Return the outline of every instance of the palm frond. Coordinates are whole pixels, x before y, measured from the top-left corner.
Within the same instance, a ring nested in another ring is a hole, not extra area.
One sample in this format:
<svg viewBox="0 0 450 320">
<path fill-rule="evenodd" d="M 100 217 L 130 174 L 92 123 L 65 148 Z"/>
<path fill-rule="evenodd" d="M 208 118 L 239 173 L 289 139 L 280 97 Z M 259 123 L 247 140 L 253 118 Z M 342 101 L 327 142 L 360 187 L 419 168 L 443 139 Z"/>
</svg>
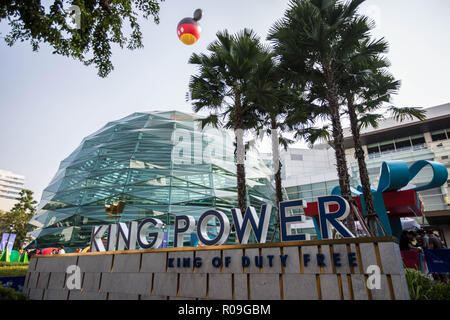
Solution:
<svg viewBox="0 0 450 320">
<path fill-rule="evenodd" d="M 218 115 L 216 114 L 211 114 L 206 117 L 200 120 L 201 128 L 203 129 L 208 126 L 211 126 L 215 128 L 219 128 L 221 125 L 221 123 Z"/>
<path fill-rule="evenodd" d="M 329 127 L 326 125 L 321 128 L 310 127 L 300 128 L 298 130 L 294 131 L 294 137 L 297 139 L 302 139 L 307 142 L 310 147 L 312 147 L 316 142 L 321 141 L 330 141 L 331 137 L 331 135 L 329 131 Z"/>
<path fill-rule="evenodd" d="M 366 113 L 359 117 L 358 122 L 359 129 L 362 129 L 371 127 L 375 129 L 379 127 L 379 122 L 384 119 L 385 119 L 383 115 L 382 114 Z"/>
<path fill-rule="evenodd" d="M 388 111 L 392 113 L 394 119 L 399 122 L 402 122 L 406 120 L 412 120 L 417 119 L 422 121 L 426 119 L 426 110 L 422 109 L 423 108 L 411 107 L 401 107 L 389 106 Z"/>
</svg>

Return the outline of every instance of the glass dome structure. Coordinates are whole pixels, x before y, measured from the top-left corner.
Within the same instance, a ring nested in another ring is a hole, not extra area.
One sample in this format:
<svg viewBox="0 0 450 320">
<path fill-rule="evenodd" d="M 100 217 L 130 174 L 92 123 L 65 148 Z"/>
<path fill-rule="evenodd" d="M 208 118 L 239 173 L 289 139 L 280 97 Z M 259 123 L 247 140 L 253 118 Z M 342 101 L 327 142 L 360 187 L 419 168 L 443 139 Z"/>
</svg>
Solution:
<svg viewBox="0 0 450 320">
<path fill-rule="evenodd" d="M 201 118 L 195 115 L 175 111 L 165 112 L 137 112 L 119 120 L 107 123 L 103 128 L 83 139 L 78 148 L 62 161 L 56 174 L 44 191 L 35 216 L 30 220 L 28 236 L 31 243 L 38 248 L 64 246 L 70 251 L 88 246 L 93 226 L 119 222 L 140 221 L 148 217 L 155 217 L 165 222 L 170 246 L 172 241 L 174 217 L 178 214 L 192 215 L 196 219 L 207 210 L 212 208 L 225 213 L 232 221 L 230 209 L 237 206 L 236 174 L 234 136 L 228 131 L 201 127 Z M 248 151 L 246 156 L 247 196 L 248 205 L 254 206 L 258 212 L 262 203 L 274 203 L 274 191 L 270 181 L 271 172 L 258 157 L 256 151 Z M 275 218 L 275 209 L 273 209 L 268 237 L 272 235 Z M 228 241 L 234 243 L 233 231 Z M 188 246 L 189 237 L 185 237 Z"/>
</svg>

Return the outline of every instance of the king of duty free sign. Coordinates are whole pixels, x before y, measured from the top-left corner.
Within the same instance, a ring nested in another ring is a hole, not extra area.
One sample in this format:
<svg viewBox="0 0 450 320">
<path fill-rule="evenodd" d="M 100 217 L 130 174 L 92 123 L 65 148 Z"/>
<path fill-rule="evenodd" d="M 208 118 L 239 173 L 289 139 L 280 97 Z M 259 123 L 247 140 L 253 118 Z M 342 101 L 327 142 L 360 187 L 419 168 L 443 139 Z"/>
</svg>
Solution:
<svg viewBox="0 0 450 320">
<path fill-rule="evenodd" d="M 120 250 L 135 250 L 137 243 L 141 249 L 155 249 L 160 247 L 164 238 L 164 231 L 149 232 L 149 228 L 162 230 L 163 222 L 156 218 L 147 218 L 139 224 L 134 221 L 127 224 L 121 223 L 97 226 L 93 228 L 91 239 L 91 252 L 99 252 Z M 205 246 L 217 246 L 225 244 L 229 236 L 231 228 L 229 219 L 224 213 L 214 210 L 207 210 L 195 221 L 194 217 L 187 215 L 175 215 L 174 247 L 183 247 L 183 235 L 196 232 L 198 238 Z M 244 214 L 237 208 L 231 210 L 233 220 L 236 232 L 236 236 L 238 244 L 247 244 L 252 230 L 258 243 L 266 243 L 268 229 L 272 208 L 271 204 L 263 204 L 259 216 L 254 207 L 248 207 Z M 339 196 L 331 195 L 318 198 L 319 223 L 322 239 L 329 239 L 334 229 L 345 238 L 353 238 L 354 236 L 345 226 L 342 222 L 349 214 L 350 207 L 347 201 Z M 291 234 L 292 223 L 301 223 L 305 221 L 305 215 L 288 214 L 294 209 L 299 209 L 305 206 L 305 202 L 301 199 L 281 202 L 279 207 L 280 219 L 280 233 L 282 242 L 308 240 L 309 234 Z M 244 268 L 254 263 L 258 268 L 264 265 L 272 266 L 276 261 L 285 267 L 288 255 L 280 255 L 279 257 L 271 256 L 264 257 L 258 256 L 253 263 L 248 256 L 243 256 L 240 262 Z M 204 262 L 200 256 L 193 259 L 179 257 L 168 260 L 168 268 L 200 268 Z M 232 262 L 229 256 L 223 257 L 213 257 L 209 263 L 216 268 L 223 267 L 228 268 Z M 333 263 L 339 265 L 341 259 L 348 259 L 348 264 L 356 267 L 356 256 L 355 252 L 349 252 L 347 257 L 342 257 L 338 254 L 332 255 Z M 218 220 L 219 231 L 212 240 L 206 231 L 209 220 L 214 218 Z M 325 266 L 324 255 L 318 254 L 315 260 L 318 266 Z M 308 255 L 304 255 L 304 264 L 308 264 L 311 259 Z M 106 231 L 108 234 L 105 246 L 102 238 Z M 333 206 L 334 211 L 329 210 Z M 279 258 L 279 262 L 274 260 Z"/>
<path fill-rule="evenodd" d="M 197 219 L 187 215 L 175 216 L 173 238 L 174 248 L 159 248 L 164 240 L 163 222 L 155 218 L 148 218 L 140 222 L 120 223 L 93 227 L 91 238 L 91 252 L 49 256 L 36 256 L 31 260 L 24 289 L 31 299 L 53 299 L 74 300 L 155 299 L 168 300 L 181 298 L 194 299 L 275 300 L 333 299 L 337 300 L 410 299 L 398 245 L 393 237 L 355 238 L 342 223 L 350 211 L 350 206 L 341 196 L 318 197 L 318 217 L 321 237 L 326 240 L 309 241 L 306 234 L 292 234 L 293 224 L 300 224 L 306 219 L 304 215 L 292 213 L 305 206 L 302 200 L 283 201 L 279 206 L 281 242 L 265 244 L 272 210 L 270 204 L 263 205 L 259 213 L 251 206 L 244 212 L 232 208 L 230 217 L 215 210 L 207 210 Z M 196 232 L 199 239 L 206 246 L 197 248 L 183 248 L 183 237 Z M 225 245 L 230 233 L 231 221 L 234 225 L 237 244 Z M 207 225 L 214 218 L 219 231 L 213 236 L 207 233 Z M 80 279 L 83 273 L 83 279 L 74 290 L 70 279 Z M 334 230 L 347 239 L 330 239 Z M 257 244 L 248 244 L 252 231 Z"/>
</svg>

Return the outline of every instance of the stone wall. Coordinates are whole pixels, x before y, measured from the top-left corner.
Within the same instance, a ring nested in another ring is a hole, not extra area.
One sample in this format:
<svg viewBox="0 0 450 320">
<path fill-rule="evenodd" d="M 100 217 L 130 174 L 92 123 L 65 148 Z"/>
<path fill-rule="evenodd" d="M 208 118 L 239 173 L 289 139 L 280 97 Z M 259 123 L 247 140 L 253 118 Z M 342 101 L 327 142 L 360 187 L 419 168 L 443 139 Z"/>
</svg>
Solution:
<svg viewBox="0 0 450 320">
<path fill-rule="evenodd" d="M 127 299 L 139 300 L 154 299 L 232 299 L 238 300 L 257 299 L 332 300 L 410 299 L 398 246 L 392 237 L 290 242 L 271 244 L 225 246 L 192 248 L 177 248 L 146 250 L 118 251 L 99 253 L 69 254 L 58 256 L 38 256 L 31 259 L 23 290 L 33 299 L 40 300 L 88 300 L 97 299 L 104 300 Z M 368 277 L 367 268 L 371 265 L 377 265 L 381 272 L 381 288 L 368 290 L 366 283 Z M 66 274 L 66 268 L 71 265 L 79 266 L 81 285 L 80 289 L 68 290 L 66 282 L 71 273 Z M 243 266 L 242 256 L 247 256 L 252 263 L 248 266 Z M 262 267 L 255 265 L 255 257 L 262 257 Z M 352 266 L 348 258 L 350 254 L 356 265 Z M 201 261 L 201 266 L 195 266 L 194 261 Z M 323 262 L 321 267 L 316 260 L 320 258 Z M 286 256 L 284 263 L 280 256 Z"/>
</svg>

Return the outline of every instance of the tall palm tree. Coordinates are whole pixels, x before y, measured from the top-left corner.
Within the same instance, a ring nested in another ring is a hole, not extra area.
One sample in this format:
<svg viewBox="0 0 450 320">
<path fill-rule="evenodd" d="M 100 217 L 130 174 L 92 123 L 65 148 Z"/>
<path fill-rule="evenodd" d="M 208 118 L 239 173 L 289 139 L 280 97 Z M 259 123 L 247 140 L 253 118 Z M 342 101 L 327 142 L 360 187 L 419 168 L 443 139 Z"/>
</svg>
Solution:
<svg viewBox="0 0 450 320">
<path fill-rule="evenodd" d="M 358 6 L 365 0 L 352 0 L 345 2 L 334 0 L 291 0 L 288 9 L 285 14 L 284 18 L 275 23 L 271 29 L 268 38 L 274 42 L 275 49 L 280 56 L 281 61 L 300 77 L 307 77 L 308 81 L 324 87 L 323 103 L 327 108 L 332 127 L 333 145 L 335 151 L 339 181 L 342 196 L 353 204 L 350 188 L 350 181 L 343 142 L 343 131 L 341 123 L 341 110 L 342 98 L 339 94 L 338 85 L 339 78 L 342 73 L 342 67 L 346 68 L 345 61 L 349 61 L 349 56 L 353 55 L 361 40 L 367 37 L 369 29 L 365 20 L 357 15 Z M 350 215 L 348 221 L 349 230 L 354 232 L 355 228 L 352 215 Z"/>
<path fill-rule="evenodd" d="M 396 92 L 400 86 L 400 82 L 395 80 L 392 76 L 385 74 L 381 71 L 388 67 L 388 63 L 386 59 L 380 57 L 381 54 L 386 53 L 388 47 L 387 42 L 382 39 L 372 42 L 368 36 L 363 42 L 362 40 L 354 55 L 349 57 L 349 61 L 345 62 L 347 67 L 341 77 L 338 85 L 341 94 L 346 101 L 351 131 L 353 139 L 355 151 L 354 155 L 358 163 L 360 178 L 365 203 L 366 217 L 368 222 L 369 236 L 376 236 L 376 214 L 365 157 L 360 138 L 360 129 L 370 121 L 377 121 L 377 116 L 370 114 L 366 114 L 369 110 L 369 104 L 375 109 L 380 107 L 383 103 L 389 101 L 390 95 Z M 373 25 L 367 20 L 369 28 Z M 363 116 L 359 121 L 358 113 Z"/>
<path fill-rule="evenodd" d="M 248 104 L 253 112 L 256 114 L 256 128 L 258 132 L 262 130 L 271 136 L 272 146 L 272 161 L 275 185 L 277 208 L 283 200 L 283 194 L 281 173 L 280 148 L 280 143 L 286 150 L 290 143 L 295 142 L 282 134 L 289 129 L 286 120 L 295 110 L 296 122 L 304 124 L 310 120 L 306 103 L 301 98 L 302 87 L 291 82 L 285 76 L 284 70 L 280 69 L 278 64 L 274 58 L 274 54 L 269 54 L 260 64 L 249 84 L 249 88 L 247 98 Z M 278 211 L 277 220 L 275 226 L 275 232 L 271 235 L 273 240 L 280 224 L 280 216 Z"/>
<path fill-rule="evenodd" d="M 245 29 L 234 35 L 230 35 L 227 30 L 217 33 L 217 39 L 208 46 L 209 54 L 192 54 L 188 62 L 196 65 L 200 68 L 198 74 L 191 76 L 189 89 L 194 111 L 198 112 L 205 109 L 210 111 L 210 115 L 205 119 L 204 123 L 211 123 L 216 125 L 222 122 L 225 127 L 233 128 L 235 133 L 237 160 L 237 174 L 238 206 L 242 213 L 247 209 L 245 175 L 245 167 L 244 163 L 245 157 L 244 132 L 250 125 L 246 122 L 251 120 L 250 111 L 246 101 L 249 83 L 262 60 L 266 59 L 269 53 L 268 49 L 261 44 L 260 39 L 252 30 Z"/>
<path fill-rule="evenodd" d="M 392 94 L 396 94 L 400 86 L 400 82 L 387 72 L 387 69 L 390 65 L 386 58 L 379 56 L 387 52 L 388 44 L 382 39 L 375 41 L 367 39 L 362 41 L 360 47 L 350 63 L 347 74 L 343 75 L 340 79 L 339 86 L 341 94 L 346 100 L 348 113 L 355 151 L 355 158 L 357 159 L 366 212 L 370 232 L 374 237 L 377 233 L 376 228 L 376 215 L 368 171 L 365 160 L 365 156 L 360 137 L 360 131 L 362 127 L 371 126 L 375 128 L 378 126 L 378 122 L 384 118 L 383 114 L 374 113 L 382 108 L 384 104 L 389 102 Z M 391 106 L 387 111 L 402 120 L 406 117 L 416 118 L 422 121 L 425 117 L 425 113 L 421 110 L 416 108 L 399 108 Z"/>
</svg>

